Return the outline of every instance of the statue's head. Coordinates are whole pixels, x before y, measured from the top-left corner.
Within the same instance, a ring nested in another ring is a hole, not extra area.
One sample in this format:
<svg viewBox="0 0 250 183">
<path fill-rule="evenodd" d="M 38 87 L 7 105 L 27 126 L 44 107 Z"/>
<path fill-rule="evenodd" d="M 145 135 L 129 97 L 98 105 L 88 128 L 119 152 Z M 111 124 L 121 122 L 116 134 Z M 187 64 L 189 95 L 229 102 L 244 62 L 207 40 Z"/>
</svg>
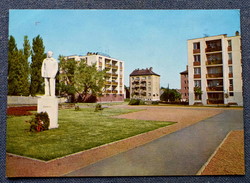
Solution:
<svg viewBox="0 0 250 183">
<path fill-rule="evenodd" d="M 52 51 L 48 51 L 47 53 L 47 57 L 50 58 L 52 57 L 53 53 Z"/>
</svg>

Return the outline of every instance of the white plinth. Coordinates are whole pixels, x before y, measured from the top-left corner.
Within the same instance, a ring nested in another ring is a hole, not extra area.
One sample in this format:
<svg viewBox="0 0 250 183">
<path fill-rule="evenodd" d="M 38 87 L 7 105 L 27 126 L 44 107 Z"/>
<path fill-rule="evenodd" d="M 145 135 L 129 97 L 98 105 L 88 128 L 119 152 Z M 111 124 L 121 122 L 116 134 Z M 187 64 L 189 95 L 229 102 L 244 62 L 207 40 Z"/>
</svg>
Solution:
<svg viewBox="0 0 250 183">
<path fill-rule="evenodd" d="M 50 96 L 44 96 L 40 98 L 38 98 L 38 104 L 37 111 L 38 113 L 43 112 L 47 112 L 49 117 L 50 121 L 49 129 L 56 128 L 58 128 L 58 98 Z"/>
</svg>

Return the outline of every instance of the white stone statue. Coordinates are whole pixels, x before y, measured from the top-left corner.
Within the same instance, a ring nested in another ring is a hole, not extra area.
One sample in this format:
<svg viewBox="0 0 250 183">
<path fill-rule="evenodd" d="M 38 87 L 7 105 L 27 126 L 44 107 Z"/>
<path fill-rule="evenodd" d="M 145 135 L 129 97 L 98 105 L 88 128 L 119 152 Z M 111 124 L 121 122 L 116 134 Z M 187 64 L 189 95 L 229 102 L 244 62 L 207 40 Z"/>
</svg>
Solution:
<svg viewBox="0 0 250 183">
<path fill-rule="evenodd" d="M 53 53 L 52 51 L 48 51 L 47 56 L 47 58 L 43 60 L 41 72 L 42 77 L 44 77 L 45 81 L 45 96 L 55 96 L 55 77 L 58 71 L 58 62 L 53 58 L 52 57 Z"/>
</svg>

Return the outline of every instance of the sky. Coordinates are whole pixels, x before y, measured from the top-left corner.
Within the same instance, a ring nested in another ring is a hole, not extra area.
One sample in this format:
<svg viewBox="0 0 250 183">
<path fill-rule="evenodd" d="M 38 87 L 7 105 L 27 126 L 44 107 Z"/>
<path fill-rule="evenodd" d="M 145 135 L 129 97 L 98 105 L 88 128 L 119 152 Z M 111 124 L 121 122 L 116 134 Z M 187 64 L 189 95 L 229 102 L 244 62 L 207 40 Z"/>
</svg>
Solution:
<svg viewBox="0 0 250 183">
<path fill-rule="evenodd" d="M 24 36 L 27 35 L 32 45 L 32 39 L 39 35 L 42 37 L 46 52 L 50 50 L 54 53 L 54 58 L 58 59 L 59 55 L 67 56 L 72 55 L 86 55 L 87 52 L 102 52 L 107 54 L 116 59 L 124 61 L 125 67 L 125 85 L 129 86 L 129 74 L 136 68 L 144 69 L 152 67 L 154 72 L 160 75 L 161 87 L 180 88 L 180 73 L 186 69 L 187 61 L 187 40 L 190 39 L 226 34 L 229 36 L 234 36 L 236 31 L 240 31 L 240 10 L 57 10 L 53 10 L 10 10 L 9 23 L 9 34 L 15 37 L 18 48 L 22 48 Z"/>
</svg>

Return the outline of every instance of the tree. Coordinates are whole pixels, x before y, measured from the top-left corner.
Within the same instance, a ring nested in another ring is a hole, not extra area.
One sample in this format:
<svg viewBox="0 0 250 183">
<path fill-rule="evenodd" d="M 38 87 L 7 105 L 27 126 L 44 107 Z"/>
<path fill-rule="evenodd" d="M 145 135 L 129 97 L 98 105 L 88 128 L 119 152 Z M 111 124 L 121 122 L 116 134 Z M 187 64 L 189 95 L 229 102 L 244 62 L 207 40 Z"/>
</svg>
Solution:
<svg viewBox="0 0 250 183">
<path fill-rule="evenodd" d="M 160 97 L 161 100 L 164 101 L 168 101 L 172 102 L 177 101 L 181 98 L 181 95 L 176 89 L 162 88 L 164 92 L 163 93 Z"/>
<path fill-rule="evenodd" d="M 76 92 L 74 84 L 74 77 L 76 66 L 76 62 L 74 59 L 70 59 L 66 60 L 61 54 L 59 57 L 59 69 L 60 67 L 59 81 L 60 81 L 58 85 L 59 91 L 60 94 L 71 98 L 69 99 L 73 102 L 75 101 L 74 96 Z"/>
<path fill-rule="evenodd" d="M 22 73 L 20 77 L 20 78 L 22 85 L 22 95 L 28 96 L 30 92 L 30 84 L 29 79 L 30 81 L 30 75 L 29 62 L 28 60 L 31 54 L 31 47 L 28 38 L 28 36 L 24 36 L 23 50 L 20 50 L 19 52 L 21 61 L 21 65 Z"/>
<path fill-rule="evenodd" d="M 86 60 L 76 61 L 73 59 L 64 59 L 64 57 L 63 56 L 59 56 L 60 64 L 59 62 L 60 70 L 60 91 L 61 95 L 67 96 L 70 100 L 72 102 L 86 102 L 86 100 L 90 98 L 92 99 L 102 94 L 102 90 L 104 86 L 104 79 L 106 71 L 98 71 L 95 64 L 91 65 L 86 64 Z M 75 97 L 77 94 L 78 98 L 76 100 Z"/>
<path fill-rule="evenodd" d="M 39 34 L 37 37 L 33 39 L 32 48 L 32 52 L 31 57 L 32 55 L 31 62 L 32 60 L 31 67 L 31 77 L 30 92 L 32 96 L 36 95 L 38 93 L 43 93 L 44 87 L 42 84 L 43 84 L 43 79 L 41 75 L 41 68 L 43 60 L 46 58 L 45 49 L 44 45 L 43 44 L 43 39 L 42 39 Z"/>
<path fill-rule="evenodd" d="M 17 46 L 15 40 L 16 39 L 12 36 L 9 37 L 8 46 L 8 95 L 17 95 L 17 91 L 16 91 L 18 87 L 18 72 L 17 74 L 18 67 L 18 63 L 17 65 L 18 59 L 18 51 Z"/>
<path fill-rule="evenodd" d="M 91 65 L 86 64 L 86 60 L 81 60 L 77 65 L 74 76 L 74 83 L 76 91 L 79 95 L 79 100 L 85 102 L 88 95 L 97 97 L 96 96 L 101 94 L 104 86 L 105 79 L 104 79 L 106 72 L 105 70 L 99 71 L 96 69 L 96 65 L 95 64 Z"/>
</svg>

